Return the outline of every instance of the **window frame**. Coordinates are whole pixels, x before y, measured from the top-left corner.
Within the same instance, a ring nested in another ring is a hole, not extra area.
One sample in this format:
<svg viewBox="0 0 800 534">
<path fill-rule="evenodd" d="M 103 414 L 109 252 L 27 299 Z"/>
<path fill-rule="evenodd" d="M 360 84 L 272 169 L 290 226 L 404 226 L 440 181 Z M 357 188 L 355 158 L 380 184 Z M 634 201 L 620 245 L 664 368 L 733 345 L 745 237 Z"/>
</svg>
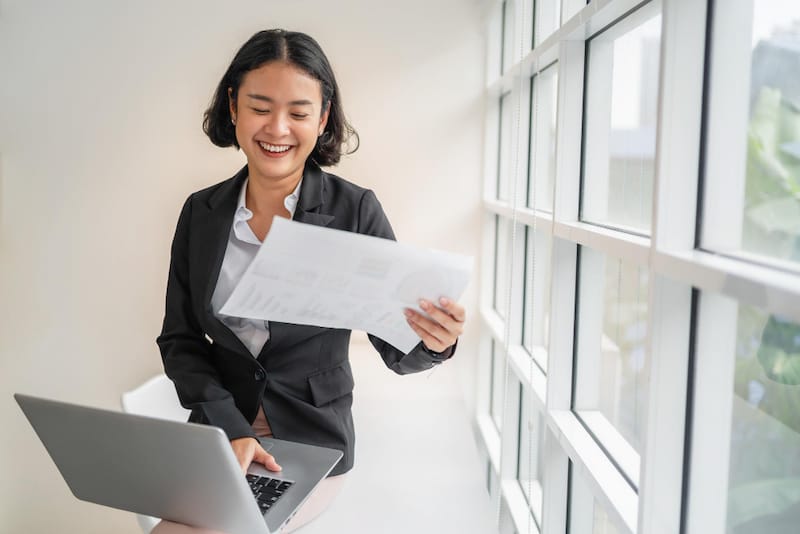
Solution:
<svg viewBox="0 0 800 534">
<path fill-rule="evenodd" d="M 691 421 L 709 416 L 698 406 L 706 392 L 692 387 L 709 364 L 698 356 L 696 324 L 702 314 L 699 293 L 711 292 L 800 321 L 800 274 L 698 248 L 700 221 L 713 225 L 713 215 L 706 215 L 701 198 L 715 195 L 703 187 L 705 158 L 715 157 L 702 149 L 712 127 L 708 113 L 707 54 L 716 54 L 707 43 L 710 1 L 670 0 L 663 3 L 655 169 L 650 237 L 582 222 L 579 218 L 586 55 L 586 40 L 638 8 L 643 2 L 636 0 L 562 0 L 560 28 L 520 56 L 501 76 L 487 69 L 487 139 L 492 139 L 496 125 L 496 101 L 503 92 L 512 91 L 520 118 L 516 135 L 521 140 L 530 134 L 530 84 L 526 82 L 553 62 L 558 64 L 556 152 L 556 174 L 552 214 L 531 208 L 520 192 L 501 202 L 487 194 L 482 209 L 486 220 L 497 214 L 551 236 L 549 344 L 537 356 L 547 358 L 546 375 L 522 345 L 518 322 L 523 321 L 522 302 L 513 302 L 506 322 L 485 305 L 486 288 L 481 286 L 482 302 L 479 321 L 483 339 L 491 338 L 505 345 L 508 377 L 518 381 L 525 398 L 544 417 L 541 522 L 538 528 L 529 530 L 531 511 L 516 483 L 515 469 L 519 453 L 519 423 L 486 439 L 487 430 L 479 431 L 481 447 L 489 451 L 487 462 L 499 519 L 519 532 L 566 532 L 568 512 L 570 463 L 582 475 L 591 489 L 594 498 L 625 532 L 694 534 L 707 531 L 691 514 L 693 499 L 709 498 L 694 472 L 696 455 L 712 449 L 701 440 L 715 441 L 712 435 L 697 436 Z M 647 401 L 647 421 L 637 491 L 572 410 L 578 251 L 581 246 L 648 267 L 651 278 L 648 299 L 648 345 L 653 383 Z M 514 188 L 526 184 L 526 143 L 515 142 Z M 531 14 L 514 32 L 533 43 L 533 0 L 518 5 L 518 13 Z M 518 290 L 525 276 L 523 254 L 517 251 L 511 281 Z M 497 155 L 487 149 L 485 187 L 491 192 Z M 476 418 L 481 429 L 482 413 Z"/>
</svg>

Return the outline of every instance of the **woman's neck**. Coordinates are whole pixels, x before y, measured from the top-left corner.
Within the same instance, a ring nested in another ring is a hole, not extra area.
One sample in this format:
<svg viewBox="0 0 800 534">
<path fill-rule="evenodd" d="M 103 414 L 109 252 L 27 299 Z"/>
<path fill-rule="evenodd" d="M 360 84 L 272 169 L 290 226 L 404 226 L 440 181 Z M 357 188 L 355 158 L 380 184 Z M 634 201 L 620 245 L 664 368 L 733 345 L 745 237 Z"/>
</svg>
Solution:
<svg viewBox="0 0 800 534">
<path fill-rule="evenodd" d="M 248 180 L 246 195 L 246 207 L 255 214 L 275 214 L 279 212 L 285 211 L 284 200 L 288 196 L 294 191 L 302 176 L 302 172 L 297 175 L 285 178 L 278 181 L 269 180 L 255 176 L 250 176 Z"/>
</svg>

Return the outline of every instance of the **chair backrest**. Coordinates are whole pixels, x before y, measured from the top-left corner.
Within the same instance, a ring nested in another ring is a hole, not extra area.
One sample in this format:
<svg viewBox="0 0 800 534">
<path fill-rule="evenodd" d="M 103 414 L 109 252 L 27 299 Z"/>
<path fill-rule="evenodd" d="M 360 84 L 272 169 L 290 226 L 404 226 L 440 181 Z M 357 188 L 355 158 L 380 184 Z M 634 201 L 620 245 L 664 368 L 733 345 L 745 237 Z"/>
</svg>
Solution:
<svg viewBox="0 0 800 534">
<path fill-rule="evenodd" d="M 133 390 L 123 394 L 121 398 L 122 410 L 127 413 L 142 415 L 164 419 L 180 421 L 187 421 L 190 411 L 181 406 L 174 386 L 170 379 L 164 373 L 155 376 Z"/>
<path fill-rule="evenodd" d="M 162 373 L 153 377 L 133 390 L 122 394 L 121 399 L 122 410 L 127 413 L 149 416 L 164 419 L 180 421 L 186 421 L 190 412 L 181 406 L 173 384 L 166 375 Z M 161 520 L 153 517 L 137 514 L 137 521 L 144 534 L 149 534 Z"/>
</svg>

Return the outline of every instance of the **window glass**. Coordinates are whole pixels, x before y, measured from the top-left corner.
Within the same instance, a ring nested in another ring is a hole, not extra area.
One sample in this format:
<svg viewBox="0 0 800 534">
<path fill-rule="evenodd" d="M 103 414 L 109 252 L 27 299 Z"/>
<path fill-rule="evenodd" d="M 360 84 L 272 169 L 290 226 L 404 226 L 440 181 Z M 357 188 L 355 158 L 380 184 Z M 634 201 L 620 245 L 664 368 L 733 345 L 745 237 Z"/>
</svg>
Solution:
<svg viewBox="0 0 800 534">
<path fill-rule="evenodd" d="M 505 360 L 500 346 L 493 340 L 491 346 L 492 391 L 490 399 L 490 414 L 495 425 L 499 432 L 502 428 L 503 410 L 503 406 L 505 386 Z"/>
<path fill-rule="evenodd" d="M 560 0 L 539 0 L 534 3 L 534 47 L 537 46 L 558 29 L 560 22 L 560 18 L 561 4 Z"/>
<path fill-rule="evenodd" d="M 542 494 L 541 478 L 544 470 L 542 462 L 543 440 L 545 427 L 541 413 L 531 402 L 530 393 L 523 388 L 521 392 L 519 428 L 519 439 L 517 479 L 533 513 L 538 526 L 540 526 Z"/>
<path fill-rule="evenodd" d="M 497 189 L 496 194 L 499 200 L 507 201 L 510 200 L 510 190 L 513 170 L 512 165 L 512 136 L 514 126 L 512 100 L 511 93 L 506 93 L 501 97 L 499 107 L 500 112 L 499 129 L 499 143 Z"/>
<path fill-rule="evenodd" d="M 795 534 L 800 523 L 800 324 L 749 306 L 740 305 L 737 319 L 735 369 L 728 491 L 727 531 L 739 534 Z"/>
<path fill-rule="evenodd" d="M 507 70 L 512 65 L 515 51 L 514 21 L 516 6 L 514 0 L 504 0 L 502 7 L 502 35 L 501 66 L 501 74 Z"/>
<path fill-rule="evenodd" d="M 505 318 L 508 311 L 508 307 L 509 297 L 508 293 L 510 280 L 510 267 L 512 248 L 512 225 L 510 220 L 500 216 L 495 216 L 495 279 L 493 305 L 495 310 L 501 317 Z"/>
<path fill-rule="evenodd" d="M 557 101 L 558 70 L 554 64 L 532 78 L 531 83 L 531 135 L 529 153 L 529 165 L 528 206 L 545 211 L 552 212 L 553 202 L 553 190 L 555 179 L 556 165 Z"/>
<path fill-rule="evenodd" d="M 548 344 L 550 310 L 551 266 L 551 238 L 549 234 L 542 231 L 534 232 L 533 227 L 526 227 L 526 236 L 524 296 L 523 335 L 523 345 L 529 353 L 533 354 L 535 347 L 547 348 Z M 546 360 L 537 362 L 541 367 L 546 368 Z"/>
<path fill-rule="evenodd" d="M 654 1 L 590 40 L 587 49 L 587 78 L 585 100 L 585 135 L 581 205 L 581 219 L 589 222 L 649 234 L 651 224 L 653 178 L 654 180 L 661 20 L 659 3 Z"/>
<path fill-rule="evenodd" d="M 792 263 L 794 269 L 800 266 L 800 1 L 753 1 L 752 28 L 749 64 L 750 81 L 749 116 L 746 125 L 747 131 L 737 133 L 747 137 L 745 170 L 744 201 L 740 207 L 742 215 L 741 248 L 747 252 Z M 746 31 L 727 37 L 739 40 L 747 38 Z"/>
<path fill-rule="evenodd" d="M 612 258 L 583 246 L 580 250 L 580 261 L 576 385 L 574 407 L 585 422 L 598 421 L 598 415 L 610 424 L 637 453 L 641 454 L 645 425 L 649 359 L 646 343 L 648 330 L 648 297 L 649 275 L 647 269 Z M 602 440 L 606 434 L 595 433 L 596 437 Z"/>
<path fill-rule="evenodd" d="M 590 488 L 583 478 L 576 471 L 573 467 L 570 471 L 570 499 L 569 530 L 570 534 L 620 534 L 625 531 L 618 528 L 609 515 L 593 496 Z"/>
</svg>

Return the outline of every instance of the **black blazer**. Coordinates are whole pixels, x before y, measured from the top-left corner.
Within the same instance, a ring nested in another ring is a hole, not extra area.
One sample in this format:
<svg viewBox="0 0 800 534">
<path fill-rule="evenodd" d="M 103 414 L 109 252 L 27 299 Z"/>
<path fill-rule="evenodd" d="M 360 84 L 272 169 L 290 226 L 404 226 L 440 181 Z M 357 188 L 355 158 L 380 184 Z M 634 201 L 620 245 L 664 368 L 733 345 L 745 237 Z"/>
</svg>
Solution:
<svg viewBox="0 0 800 534">
<path fill-rule="evenodd" d="M 270 338 L 256 359 L 232 332 L 212 314 L 211 301 L 223 260 L 241 187 L 247 175 L 245 167 L 232 178 L 191 195 L 183 205 L 172 245 L 163 328 L 157 340 L 166 373 L 174 382 L 181 404 L 192 412 L 188 421 L 219 426 L 232 439 L 254 435 L 251 426 L 261 404 L 275 437 L 339 449 L 345 454 L 331 474 L 347 472 L 353 466 L 354 432 L 351 410 L 353 379 L 348 357 L 350 330 L 269 322 Z M 393 231 L 374 193 L 308 164 L 294 217 L 295 221 L 386 238 L 394 239 Z M 426 352 L 420 344 L 407 354 L 371 335 L 370 340 L 389 368 L 401 375 L 428 369 L 452 355 L 452 350 L 441 358 Z"/>
</svg>

